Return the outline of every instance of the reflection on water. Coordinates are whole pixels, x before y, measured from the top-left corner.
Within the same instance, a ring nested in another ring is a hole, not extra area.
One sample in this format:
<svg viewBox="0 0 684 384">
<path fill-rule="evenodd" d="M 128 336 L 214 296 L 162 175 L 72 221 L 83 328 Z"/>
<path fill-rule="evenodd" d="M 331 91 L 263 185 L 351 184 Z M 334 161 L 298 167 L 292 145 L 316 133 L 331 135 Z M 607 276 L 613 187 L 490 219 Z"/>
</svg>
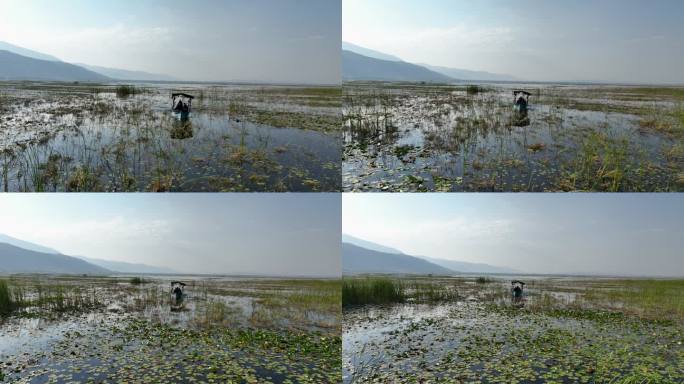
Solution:
<svg viewBox="0 0 684 384">
<path fill-rule="evenodd" d="M 193 137 L 193 126 L 190 120 L 188 115 L 184 116 L 178 116 L 178 121 L 174 122 L 173 127 L 170 133 L 170 138 L 180 140 L 191 138 Z"/>
<path fill-rule="evenodd" d="M 526 108 L 518 110 L 514 110 L 514 112 L 512 116 L 512 125 L 518 127 L 526 127 L 530 125 L 530 121 L 527 108 Z"/>
</svg>

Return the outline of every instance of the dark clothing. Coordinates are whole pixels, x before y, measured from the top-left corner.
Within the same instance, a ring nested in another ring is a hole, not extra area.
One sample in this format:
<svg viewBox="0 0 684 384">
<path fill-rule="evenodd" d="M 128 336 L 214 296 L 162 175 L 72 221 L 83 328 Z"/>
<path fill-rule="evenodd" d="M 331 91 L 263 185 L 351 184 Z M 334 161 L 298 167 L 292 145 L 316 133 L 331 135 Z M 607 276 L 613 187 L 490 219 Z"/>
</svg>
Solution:
<svg viewBox="0 0 684 384">
<path fill-rule="evenodd" d="M 178 287 L 176 287 L 173 291 L 173 292 L 175 295 L 176 301 L 180 301 L 182 298 L 182 290 Z"/>
</svg>

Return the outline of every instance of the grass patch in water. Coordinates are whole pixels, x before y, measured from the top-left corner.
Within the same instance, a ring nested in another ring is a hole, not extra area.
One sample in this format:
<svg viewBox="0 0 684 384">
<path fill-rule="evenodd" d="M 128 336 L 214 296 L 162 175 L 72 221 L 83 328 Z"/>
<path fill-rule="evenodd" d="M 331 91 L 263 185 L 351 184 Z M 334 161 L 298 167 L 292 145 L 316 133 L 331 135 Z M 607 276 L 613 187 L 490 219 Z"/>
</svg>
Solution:
<svg viewBox="0 0 684 384">
<path fill-rule="evenodd" d="M 13 293 L 6 281 L 0 279 L 0 316 L 6 316 L 13 312 L 17 307 Z"/>
<path fill-rule="evenodd" d="M 484 88 L 481 87 L 477 85 L 470 85 L 466 86 L 466 93 L 469 95 L 475 95 L 480 93 L 484 91 Z"/>
<path fill-rule="evenodd" d="M 343 280 L 342 289 L 342 302 L 343 306 L 374 304 L 381 304 L 398 303 L 403 302 L 406 298 L 404 285 L 398 281 L 386 278 L 348 278 Z"/>
<path fill-rule="evenodd" d="M 115 92 L 118 98 L 119 97 L 127 97 L 135 94 L 138 93 L 136 89 L 133 85 L 120 85 L 116 87 Z"/>
</svg>

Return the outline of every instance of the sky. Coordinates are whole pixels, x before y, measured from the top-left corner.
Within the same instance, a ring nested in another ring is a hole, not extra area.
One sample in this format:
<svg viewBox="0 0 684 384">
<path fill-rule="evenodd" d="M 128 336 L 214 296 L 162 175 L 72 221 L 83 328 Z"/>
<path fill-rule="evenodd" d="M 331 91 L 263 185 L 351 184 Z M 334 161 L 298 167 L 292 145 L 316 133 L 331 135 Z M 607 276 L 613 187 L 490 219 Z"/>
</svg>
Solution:
<svg viewBox="0 0 684 384">
<path fill-rule="evenodd" d="M 274 276 L 306 276 L 339 277 L 341 273 L 340 258 L 341 226 L 341 198 L 339 194 L 272 194 L 266 193 L 244 194 L 5 194 L 0 197 L 0 233 L 55 249 L 63 254 L 168 267 L 184 273 L 227 274 L 254 274 Z"/>
<path fill-rule="evenodd" d="M 569 274 L 593 274 L 637 276 L 684 276 L 684 238 L 682 230 L 682 218 L 684 214 L 684 196 L 680 194 L 480 194 L 343 194 L 343 233 L 398 249 L 408 254 L 510 267 L 528 273 Z"/>
<path fill-rule="evenodd" d="M 476 1 L 456 0 L 343 0 L 343 40 L 368 48 L 395 55 L 409 62 L 509 74 L 525 80 L 546 81 L 586 81 L 644 83 L 673 83 L 684 84 L 684 49 L 684 2 L 680 0 L 586 0 L 564 1 L 534 0 L 480 0 Z"/>
<path fill-rule="evenodd" d="M 26 48 L 52 55 L 69 62 L 165 74 L 184 80 L 213 81 L 243 81 L 338 84 L 340 80 L 341 0 L 144 0 L 97 1 L 93 0 L 0 0 L 0 40 Z"/>
</svg>

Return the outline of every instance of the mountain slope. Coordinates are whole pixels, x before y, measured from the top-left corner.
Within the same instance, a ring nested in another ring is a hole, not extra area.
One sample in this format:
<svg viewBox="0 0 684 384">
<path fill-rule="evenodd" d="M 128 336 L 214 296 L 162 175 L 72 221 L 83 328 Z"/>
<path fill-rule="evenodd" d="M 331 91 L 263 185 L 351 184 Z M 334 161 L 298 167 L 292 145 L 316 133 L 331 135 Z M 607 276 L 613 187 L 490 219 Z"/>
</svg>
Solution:
<svg viewBox="0 0 684 384">
<path fill-rule="evenodd" d="M 379 252 L 371 250 L 347 243 L 342 243 L 342 268 L 344 274 L 384 273 L 387 274 L 429 274 L 450 275 L 456 272 L 413 256 Z"/>
<path fill-rule="evenodd" d="M 61 60 L 51 55 L 45 54 L 18 46 L 2 41 L 0 41 L 0 50 L 4 50 L 23 56 L 31 58 L 40 60 L 53 61 L 60 62 Z"/>
<path fill-rule="evenodd" d="M 429 65 L 427 64 L 419 64 L 431 70 L 456 79 L 463 80 L 497 81 L 513 81 L 520 80 L 513 76 L 505 74 L 499 74 L 482 71 L 475 71 L 453 68 Z"/>
<path fill-rule="evenodd" d="M 158 274 L 172 274 L 179 272 L 169 268 L 151 266 L 144 264 L 132 263 L 106 260 L 76 256 L 76 257 L 92 264 L 115 272 L 124 273 Z"/>
<path fill-rule="evenodd" d="M 520 271 L 510 268 L 491 265 L 483 263 L 475 263 L 453 260 L 434 258 L 423 256 L 412 256 L 453 271 L 457 271 L 463 273 L 520 273 Z M 342 242 L 351 244 L 365 249 L 388 254 L 401 255 L 407 256 L 404 253 L 397 249 L 389 247 L 383 245 L 358 238 L 346 234 L 342 234 Z"/>
<path fill-rule="evenodd" d="M 41 273 L 64 274 L 107 274 L 111 272 L 106 269 L 102 268 L 73 257 L 63 255 L 37 252 L 22 248 L 6 243 L 0 243 L 0 273 Z"/>
<path fill-rule="evenodd" d="M 104 67 L 77 63 L 77 65 L 110 78 L 118 80 L 156 81 L 176 81 L 177 79 L 167 75 L 150 73 L 142 71 L 135 71 Z"/>
<path fill-rule="evenodd" d="M 389 247 L 376 243 L 365 240 L 346 234 L 342 234 L 342 242 L 351 244 L 374 251 L 387 253 L 394 254 L 402 254 L 404 253 L 394 248 Z"/>
<path fill-rule="evenodd" d="M 414 64 L 385 60 L 381 60 L 358 54 L 347 50 L 342 50 L 342 74 L 343 80 L 350 81 L 358 80 L 381 81 L 409 81 L 414 82 L 418 81 L 429 82 L 451 82 L 455 80 L 444 75 Z"/>
<path fill-rule="evenodd" d="M 52 254 L 61 254 L 56 250 L 51 248 L 45 247 L 41 245 L 18 239 L 12 237 L 4 234 L 0 234 L 0 243 L 6 243 L 17 247 L 36 252 Z"/>
<path fill-rule="evenodd" d="M 365 56 L 381 60 L 394 61 L 398 62 L 402 62 L 403 60 L 395 56 L 378 51 L 359 46 L 352 43 L 342 42 L 342 49 L 356 53 Z"/>
<path fill-rule="evenodd" d="M 520 273 L 520 271 L 511 268 L 495 266 L 482 263 L 474 263 L 451 260 L 418 256 L 421 258 L 438 265 L 447 268 L 465 273 Z"/>
<path fill-rule="evenodd" d="M 106 81 L 111 80 L 107 77 L 72 64 L 61 62 L 41 60 L 19 55 L 5 50 L 0 50 L 0 79 L 7 80 L 29 80 L 52 81 Z"/>
</svg>

